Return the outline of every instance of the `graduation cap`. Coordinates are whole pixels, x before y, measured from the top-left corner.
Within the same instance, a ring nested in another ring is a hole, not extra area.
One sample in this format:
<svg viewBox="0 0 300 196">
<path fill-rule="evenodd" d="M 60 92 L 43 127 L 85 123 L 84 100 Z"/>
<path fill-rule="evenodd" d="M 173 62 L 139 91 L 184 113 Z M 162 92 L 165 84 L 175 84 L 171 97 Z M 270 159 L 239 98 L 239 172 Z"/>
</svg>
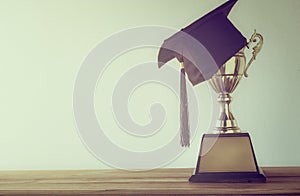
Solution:
<svg viewBox="0 0 300 196">
<path fill-rule="evenodd" d="M 181 121 L 180 125 L 181 131 L 181 146 L 189 146 L 189 134 L 188 111 L 186 89 L 185 73 L 187 73 L 189 81 L 194 85 L 196 85 L 211 78 L 223 64 L 236 54 L 236 53 L 247 45 L 247 40 L 231 22 L 227 17 L 233 6 L 239 0 L 229 0 L 209 13 L 202 17 L 164 41 L 159 51 L 158 58 L 158 64 L 159 68 L 169 61 L 175 58 L 180 62 L 181 74 L 181 80 L 180 84 L 181 92 L 181 104 L 180 111 Z"/>
</svg>

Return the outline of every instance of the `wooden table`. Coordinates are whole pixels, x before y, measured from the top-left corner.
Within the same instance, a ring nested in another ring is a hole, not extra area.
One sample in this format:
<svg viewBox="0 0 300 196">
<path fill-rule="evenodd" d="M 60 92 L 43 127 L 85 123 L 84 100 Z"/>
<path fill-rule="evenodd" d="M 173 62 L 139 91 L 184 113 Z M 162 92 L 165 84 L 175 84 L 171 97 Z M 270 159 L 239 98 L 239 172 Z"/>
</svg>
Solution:
<svg viewBox="0 0 300 196">
<path fill-rule="evenodd" d="M 192 184 L 187 181 L 194 169 L 159 169 L 141 172 L 136 172 L 113 170 L 95 170 L 61 171 L 0 171 L 0 195 L 73 195 L 132 194 L 184 195 L 195 194 L 193 195 L 206 194 L 246 194 L 250 195 L 257 194 L 296 194 L 300 195 L 300 167 L 295 167 L 275 168 L 267 167 L 263 169 L 267 177 L 267 183 L 231 183 L 214 183 Z"/>
</svg>

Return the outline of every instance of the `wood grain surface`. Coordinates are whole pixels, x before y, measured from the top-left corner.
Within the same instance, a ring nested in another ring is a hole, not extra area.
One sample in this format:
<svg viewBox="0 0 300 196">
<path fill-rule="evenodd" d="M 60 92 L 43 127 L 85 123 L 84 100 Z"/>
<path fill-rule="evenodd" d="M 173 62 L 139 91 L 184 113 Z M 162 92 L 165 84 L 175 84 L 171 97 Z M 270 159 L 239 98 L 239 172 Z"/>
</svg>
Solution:
<svg viewBox="0 0 300 196">
<path fill-rule="evenodd" d="M 151 194 L 166 195 L 191 195 L 212 194 L 216 195 L 221 194 L 246 194 L 250 195 L 259 194 L 293 194 L 300 195 L 300 167 L 265 167 L 263 170 L 267 177 L 267 183 L 206 183 L 192 184 L 187 181 L 193 172 L 193 169 L 158 169 L 140 172 L 134 171 L 108 170 L 82 170 L 42 171 L 0 171 L 0 195 L 102 195 L 116 194 L 119 195 L 130 195 L 134 194 L 139 195 Z"/>
</svg>

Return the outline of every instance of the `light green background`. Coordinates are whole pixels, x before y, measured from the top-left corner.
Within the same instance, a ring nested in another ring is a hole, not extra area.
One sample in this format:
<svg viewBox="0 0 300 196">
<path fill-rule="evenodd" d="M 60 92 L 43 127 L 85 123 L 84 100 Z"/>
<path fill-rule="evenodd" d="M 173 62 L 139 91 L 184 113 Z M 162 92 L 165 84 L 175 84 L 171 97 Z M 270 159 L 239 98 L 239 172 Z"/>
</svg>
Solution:
<svg viewBox="0 0 300 196">
<path fill-rule="evenodd" d="M 72 94 L 74 82 L 82 61 L 95 46 L 107 37 L 116 32 L 133 27 L 148 25 L 160 25 L 180 29 L 225 1 L 221 0 L 210 1 L 206 0 L 193 1 L 189 0 L 142 1 L 138 0 L 119 1 L 113 0 L 81 0 L 67 1 L 51 0 L 37 1 L 29 0 L 25 1 L 1 0 L 0 5 L 0 96 L 0 158 L 0 170 L 41 169 L 90 169 L 109 168 L 88 152 L 78 136 L 73 116 L 72 101 Z M 234 94 L 233 110 L 241 128 L 250 132 L 259 163 L 263 166 L 300 166 L 299 146 L 300 134 L 300 106 L 299 102 L 300 92 L 299 38 L 300 32 L 300 0 L 294 0 L 244 0 L 237 3 L 229 17 L 246 37 L 250 37 L 254 29 L 264 35 L 265 43 L 261 53 L 250 69 L 248 79 L 244 79 Z M 178 99 L 172 94 L 166 91 L 160 101 L 171 111 L 165 130 L 161 137 L 139 143 L 135 137 L 135 143 L 118 129 L 109 113 L 106 119 L 102 119 L 107 127 L 113 129 L 111 136 L 115 142 L 130 149 L 150 149 L 165 143 L 164 137 L 169 137 L 178 126 Z M 200 111 L 201 122 L 197 135 L 190 148 L 174 161 L 164 167 L 194 167 L 196 160 L 201 135 L 209 125 L 211 104 L 207 84 L 195 87 L 201 96 Z M 148 85 L 148 90 L 140 89 L 129 103 L 130 112 L 135 120 L 141 123 L 148 122 L 148 97 L 159 100 L 159 96 L 153 97 L 153 93 L 158 86 Z M 155 61 L 157 51 L 145 49 L 137 52 L 138 56 Z M 105 76 L 107 80 L 117 79 L 118 71 L 110 71 Z M 130 65 L 131 61 L 124 56 L 121 63 Z"/>
</svg>

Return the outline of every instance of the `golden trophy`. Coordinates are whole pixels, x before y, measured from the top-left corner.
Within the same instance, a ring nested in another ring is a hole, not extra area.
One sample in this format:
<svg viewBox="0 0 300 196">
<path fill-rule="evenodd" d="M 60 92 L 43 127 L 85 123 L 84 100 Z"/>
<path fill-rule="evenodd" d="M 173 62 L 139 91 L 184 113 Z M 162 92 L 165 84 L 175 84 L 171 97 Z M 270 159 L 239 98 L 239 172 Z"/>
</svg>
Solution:
<svg viewBox="0 0 300 196">
<path fill-rule="evenodd" d="M 264 182 L 267 180 L 259 168 L 257 163 L 249 134 L 240 130 L 230 108 L 231 98 L 231 94 L 236 88 L 243 76 L 248 77 L 247 71 L 250 65 L 255 59 L 262 47 L 263 43 L 263 36 L 255 32 L 254 32 L 247 45 L 248 49 L 252 43 L 257 42 L 256 46 L 253 49 L 253 55 L 247 65 L 244 53 L 244 48 L 238 52 L 222 66 L 220 68 L 209 81 L 209 83 L 218 95 L 218 101 L 220 104 L 220 114 L 214 131 L 208 134 L 204 134 L 201 143 L 200 151 L 196 168 L 195 173 L 189 180 L 191 182 Z"/>
<path fill-rule="evenodd" d="M 265 182 L 266 178 L 258 166 L 249 134 L 240 130 L 230 108 L 231 98 L 231 94 L 236 88 L 243 76 L 247 77 L 247 71 L 250 65 L 255 59 L 262 47 L 263 43 L 263 37 L 255 31 L 249 42 L 227 17 L 232 8 L 238 0 L 229 0 L 173 35 L 164 41 L 160 49 L 158 56 L 158 67 L 160 68 L 172 59 L 176 58 L 180 63 L 180 126 L 181 146 L 190 146 L 190 138 L 188 112 L 188 104 L 185 75 L 194 86 L 207 80 L 214 90 L 219 95 L 218 100 L 220 104 L 220 114 L 215 129 L 209 133 L 203 135 L 202 139 L 195 172 L 189 179 L 190 182 Z M 246 61 L 244 50 L 254 43 L 256 44 L 253 48 L 252 57 L 247 64 Z"/>
</svg>

